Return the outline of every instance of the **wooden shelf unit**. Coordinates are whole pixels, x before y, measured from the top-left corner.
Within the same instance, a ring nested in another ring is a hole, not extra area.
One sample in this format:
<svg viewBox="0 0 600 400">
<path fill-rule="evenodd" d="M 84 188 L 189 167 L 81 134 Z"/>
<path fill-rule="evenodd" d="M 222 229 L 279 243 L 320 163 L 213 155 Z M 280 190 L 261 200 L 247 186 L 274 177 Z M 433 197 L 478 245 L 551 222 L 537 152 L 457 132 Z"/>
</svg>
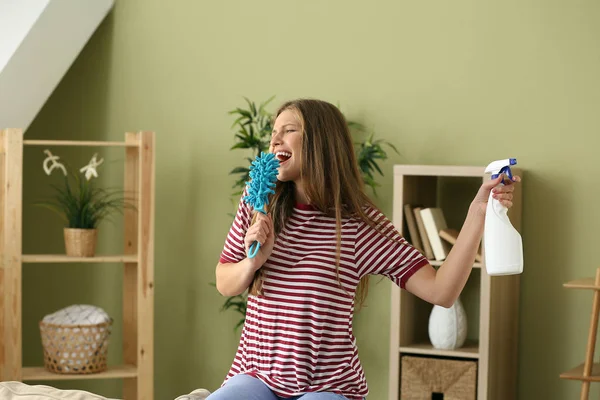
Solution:
<svg viewBox="0 0 600 400">
<path fill-rule="evenodd" d="M 138 259 L 137 255 L 97 255 L 93 257 L 77 257 L 58 254 L 22 254 L 22 263 L 136 263 Z"/>
<path fill-rule="evenodd" d="M 401 356 L 412 355 L 469 360 L 477 362 L 477 400 L 500 400 L 517 398 L 518 314 L 520 275 L 491 277 L 487 273 L 484 262 L 475 264 L 465 290 L 471 291 L 460 296 L 467 313 L 467 323 L 473 326 L 463 347 L 455 350 L 439 350 L 432 347 L 428 333 L 429 317 L 433 306 L 392 284 L 391 301 L 389 400 L 401 399 Z M 397 229 L 410 240 L 404 214 L 404 205 L 408 204 L 442 208 L 450 228 L 460 230 L 469 206 L 481 184 L 491 178 L 483 172 L 486 166 L 394 165 L 393 222 Z M 515 229 L 521 231 L 522 190 L 520 182 L 515 188 L 512 207 L 508 214 Z M 521 168 L 512 168 L 513 174 L 522 176 Z M 431 265 L 438 267 L 444 262 L 430 260 Z"/>
<path fill-rule="evenodd" d="M 594 278 L 590 277 L 588 278 L 578 279 L 564 283 L 563 286 L 566 288 L 579 289 L 596 290 L 600 290 L 600 284 L 596 283 Z"/>
<path fill-rule="evenodd" d="M 127 132 L 122 142 L 107 141 L 39 140 L 24 140 L 22 129 L 0 129 L 0 294 L 0 381 L 65 380 L 123 378 L 123 400 L 153 400 L 154 394 L 154 226 L 155 202 L 155 132 Z M 70 146 L 123 147 L 125 154 L 124 190 L 134 195 L 135 208 L 128 207 L 124 211 L 124 255 L 98 255 L 94 257 L 72 257 L 62 254 L 22 254 L 22 230 L 23 152 L 24 146 Z M 22 366 L 22 267 L 28 263 L 75 263 L 95 264 L 110 263 L 123 263 L 123 365 L 109 365 L 108 370 L 100 373 L 75 375 L 57 374 L 47 371 L 43 366 L 27 367 Z"/>
<path fill-rule="evenodd" d="M 594 363 L 594 358 L 598 326 L 598 322 L 600 311 L 600 268 L 597 268 L 595 277 L 591 277 L 570 281 L 563 284 L 564 288 L 574 289 L 593 290 L 592 312 L 591 314 L 584 362 L 573 368 L 560 374 L 561 379 L 582 381 L 582 384 L 580 396 L 580 400 L 586 400 L 589 398 L 590 384 L 593 382 L 600 382 L 600 363 Z"/>
<path fill-rule="evenodd" d="M 460 349 L 450 350 L 435 349 L 430 342 L 423 342 L 399 347 L 399 353 L 417 355 L 415 354 L 445 357 L 451 357 L 469 359 L 479 359 L 479 345 L 477 341 L 470 340 L 465 342 L 465 343 Z"/>
<path fill-rule="evenodd" d="M 128 378 L 137 378 L 137 367 L 130 365 L 118 365 L 116 366 L 109 366 L 107 370 L 102 372 L 91 374 L 79 374 L 63 375 L 50 372 L 43 367 L 24 367 L 22 370 L 23 381 L 32 381 L 71 380 L 103 379 Z"/>
</svg>

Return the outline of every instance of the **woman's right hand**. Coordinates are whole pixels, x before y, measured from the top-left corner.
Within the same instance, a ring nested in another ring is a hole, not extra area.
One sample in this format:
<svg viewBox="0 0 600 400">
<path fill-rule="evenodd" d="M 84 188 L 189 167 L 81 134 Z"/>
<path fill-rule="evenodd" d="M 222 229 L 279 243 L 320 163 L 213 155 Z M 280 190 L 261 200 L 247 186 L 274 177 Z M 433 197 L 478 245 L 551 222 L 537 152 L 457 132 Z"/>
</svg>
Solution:
<svg viewBox="0 0 600 400">
<path fill-rule="evenodd" d="M 272 252 L 274 243 L 274 227 L 271 217 L 258 212 L 255 223 L 251 226 L 246 233 L 244 240 L 246 254 L 248 254 L 251 245 L 256 241 L 260 242 L 260 247 L 254 258 L 248 258 L 254 271 L 260 269 Z"/>
</svg>

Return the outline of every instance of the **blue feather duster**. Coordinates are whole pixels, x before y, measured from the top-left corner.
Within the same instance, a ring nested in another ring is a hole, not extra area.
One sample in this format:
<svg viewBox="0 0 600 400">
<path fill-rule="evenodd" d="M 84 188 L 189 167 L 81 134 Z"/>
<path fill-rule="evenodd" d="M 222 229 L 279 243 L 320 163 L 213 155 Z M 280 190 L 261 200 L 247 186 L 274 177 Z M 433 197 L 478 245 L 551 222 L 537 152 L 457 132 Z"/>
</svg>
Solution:
<svg viewBox="0 0 600 400">
<path fill-rule="evenodd" d="M 255 211 L 266 214 L 265 205 L 269 204 L 269 195 L 275 193 L 273 189 L 276 185 L 279 165 L 279 161 L 273 153 L 266 153 L 262 152 L 252 163 L 249 173 L 251 180 L 246 183 L 248 193 L 244 198 L 244 202 L 252 206 Z M 255 241 L 251 246 L 249 250 L 249 258 L 254 258 L 261 244 Z"/>
</svg>

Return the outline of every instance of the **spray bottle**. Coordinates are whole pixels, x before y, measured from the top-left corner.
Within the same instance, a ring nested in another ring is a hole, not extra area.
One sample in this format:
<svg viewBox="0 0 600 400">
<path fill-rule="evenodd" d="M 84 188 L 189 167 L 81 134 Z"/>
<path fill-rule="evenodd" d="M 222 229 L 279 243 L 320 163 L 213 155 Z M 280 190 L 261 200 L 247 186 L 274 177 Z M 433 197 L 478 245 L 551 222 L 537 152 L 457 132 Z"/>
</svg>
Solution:
<svg viewBox="0 0 600 400">
<path fill-rule="evenodd" d="M 512 225 L 507 215 L 507 208 L 496 199 L 492 197 L 491 192 L 488 201 L 485 219 L 484 235 L 485 259 L 486 269 L 489 275 L 493 276 L 498 275 L 511 275 L 523 273 L 523 258 L 522 239 L 520 234 Z M 510 166 L 517 163 L 515 158 L 510 158 L 492 162 L 486 168 L 485 173 L 491 173 L 491 179 L 495 179 L 501 174 L 505 174 L 509 179 L 513 179 Z M 504 184 L 504 177 L 503 179 L 499 186 Z"/>
</svg>

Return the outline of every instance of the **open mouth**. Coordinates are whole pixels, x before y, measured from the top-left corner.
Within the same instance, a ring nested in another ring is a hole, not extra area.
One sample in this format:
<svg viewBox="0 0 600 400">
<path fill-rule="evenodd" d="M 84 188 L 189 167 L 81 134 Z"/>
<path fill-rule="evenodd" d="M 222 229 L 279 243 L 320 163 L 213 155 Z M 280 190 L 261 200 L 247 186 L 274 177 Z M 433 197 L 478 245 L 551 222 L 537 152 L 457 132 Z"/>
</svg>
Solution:
<svg viewBox="0 0 600 400">
<path fill-rule="evenodd" d="M 276 152 L 276 157 L 279 161 L 281 165 L 282 164 L 289 160 L 291 158 L 292 154 L 288 152 L 282 151 L 278 151 L 280 152 Z"/>
</svg>

